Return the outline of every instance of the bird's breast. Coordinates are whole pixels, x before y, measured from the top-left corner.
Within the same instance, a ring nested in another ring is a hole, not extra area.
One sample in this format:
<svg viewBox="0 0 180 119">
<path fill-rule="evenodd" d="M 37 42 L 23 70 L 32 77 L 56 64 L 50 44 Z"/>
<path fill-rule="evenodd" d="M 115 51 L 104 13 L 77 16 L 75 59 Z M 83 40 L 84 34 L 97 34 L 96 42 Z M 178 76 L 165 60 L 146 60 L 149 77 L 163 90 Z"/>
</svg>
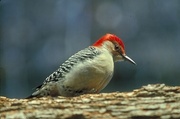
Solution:
<svg viewBox="0 0 180 119">
<path fill-rule="evenodd" d="M 99 92 L 101 90 L 108 84 L 112 77 L 114 68 L 114 63 L 111 55 L 107 53 L 106 53 L 98 56 L 91 60 L 88 60 L 81 63 L 79 63 L 72 68 L 70 72 L 66 75 L 64 80 L 63 82 L 63 86 L 70 88 L 70 90 L 86 90 L 87 93 Z"/>
</svg>

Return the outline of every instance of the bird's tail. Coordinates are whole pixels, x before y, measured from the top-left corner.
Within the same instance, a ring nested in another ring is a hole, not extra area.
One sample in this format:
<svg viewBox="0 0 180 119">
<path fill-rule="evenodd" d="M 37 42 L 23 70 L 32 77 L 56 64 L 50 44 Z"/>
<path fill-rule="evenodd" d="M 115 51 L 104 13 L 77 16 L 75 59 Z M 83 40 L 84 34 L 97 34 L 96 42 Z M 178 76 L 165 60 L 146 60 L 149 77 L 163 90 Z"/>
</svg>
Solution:
<svg viewBox="0 0 180 119">
<path fill-rule="evenodd" d="M 43 97 L 41 96 L 40 95 L 40 91 L 37 90 L 41 89 L 42 85 L 38 85 L 40 86 L 36 87 L 36 91 L 34 93 L 24 99 L 28 99 L 36 97 Z"/>
<path fill-rule="evenodd" d="M 52 86 L 53 85 L 48 86 L 50 85 L 45 85 L 43 86 L 41 85 L 37 87 L 35 92 L 30 95 L 31 96 L 26 97 L 26 99 L 29 99 L 35 97 L 40 98 L 41 97 L 50 96 L 55 97 L 61 95 L 59 93 L 56 85 Z"/>
<path fill-rule="evenodd" d="M 35 97 L 37 96 L 35 96 L 31 95 L 27 97 L 24 99 L 29 99 Z"/>
</svg>

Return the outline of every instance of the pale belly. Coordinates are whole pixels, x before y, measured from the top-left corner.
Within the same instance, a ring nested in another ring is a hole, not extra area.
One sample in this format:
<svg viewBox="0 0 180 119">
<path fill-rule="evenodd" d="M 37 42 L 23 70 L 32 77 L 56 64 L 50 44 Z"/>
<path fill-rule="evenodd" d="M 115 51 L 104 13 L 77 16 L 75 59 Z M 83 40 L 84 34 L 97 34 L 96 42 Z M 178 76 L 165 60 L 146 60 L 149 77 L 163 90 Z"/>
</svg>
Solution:
<svg viewBox="0 0 180 119">
<path fill-rule="evenodd" d="M 60 87 L 59 92 L 60 90 L 60 95 L 65 96 L 74 96 L 86 93 L 97 93 L 107 86 L 113 75 L 114 65 L 113 59 L 112 58 L 108 58 L 108 59 L 103 56 L 99 56 L 101 57 L 101 60 L 98 61 L 96 60 L 86 63 L 86 65 L 82 64 L 77 65 L 71 72 L 71 74 L 66 76 L 65 80 L 60 82 Z"/>
</svg>

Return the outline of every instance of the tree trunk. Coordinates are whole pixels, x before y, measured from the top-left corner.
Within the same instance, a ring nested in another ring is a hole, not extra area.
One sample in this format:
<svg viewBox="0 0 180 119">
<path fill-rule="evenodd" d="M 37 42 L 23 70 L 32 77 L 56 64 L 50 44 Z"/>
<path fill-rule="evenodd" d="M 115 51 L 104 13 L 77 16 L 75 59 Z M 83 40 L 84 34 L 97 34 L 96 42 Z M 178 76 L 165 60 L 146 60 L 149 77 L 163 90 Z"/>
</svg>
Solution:
<svg viewBox="0 0 180 119">
<path fill-rule="evenodd" d="M 116 92 L 111 93 L 89 94 L 83 95 L 76 97 L 66 98 L 68 97 L 49 97 L 26 99 L 11 99 L 4 97 L 0 97 L 0 119 L 7 119 L 11 118 L 25 119 L 23 118 L 32 119 L 36 118 L 49 119 L 92 119 L 92 118 L 96 119 L 100 118 L 101 119 L 110 119 L 117 118 L 124 119 L 122 118 L 143 119 L 160 119 L 158 118 L 167 119 L 171 119 L 176 118 L 180 119 L 180 87 L 175 87 L 167 86 L 164 84 L 157 84 L 151 85 L 144 86 L 131 92 L 122 92 L 124 93 Z"/>
</svg>

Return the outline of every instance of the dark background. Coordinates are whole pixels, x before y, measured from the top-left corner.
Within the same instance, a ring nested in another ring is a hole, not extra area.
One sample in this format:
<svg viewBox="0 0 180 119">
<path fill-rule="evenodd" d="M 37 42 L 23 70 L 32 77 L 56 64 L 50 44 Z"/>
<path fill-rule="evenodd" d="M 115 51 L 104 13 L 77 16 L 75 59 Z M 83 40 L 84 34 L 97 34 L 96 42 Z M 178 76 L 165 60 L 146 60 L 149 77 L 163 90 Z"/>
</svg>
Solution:
<svg viewBox="0 0 180 119">
<path fill-rule="evenodd" d="M 92 44 L 103 35 L 107 33 L 112 33 L 122 38 L 126 47 L 126 54 L 134 60 L 137 64 L 137 67 L 127 62 L 115 63 L 115 69 L 114 76 L 110 83 L 102 92 L 123 91 L 130 91 L 143 85 L 158 83 L 164 83 L 168 85 L 180 85 L 180 5 L 180 1 L 176 0 L 94 0 L 1 0 L 0 3 L 0 95 L 15 98 L 22 98 L 32 94 L 34 88 L 43 82 L 45 78 L 58 68 L 66 59 L 78 51 Z"/>
</svg>

